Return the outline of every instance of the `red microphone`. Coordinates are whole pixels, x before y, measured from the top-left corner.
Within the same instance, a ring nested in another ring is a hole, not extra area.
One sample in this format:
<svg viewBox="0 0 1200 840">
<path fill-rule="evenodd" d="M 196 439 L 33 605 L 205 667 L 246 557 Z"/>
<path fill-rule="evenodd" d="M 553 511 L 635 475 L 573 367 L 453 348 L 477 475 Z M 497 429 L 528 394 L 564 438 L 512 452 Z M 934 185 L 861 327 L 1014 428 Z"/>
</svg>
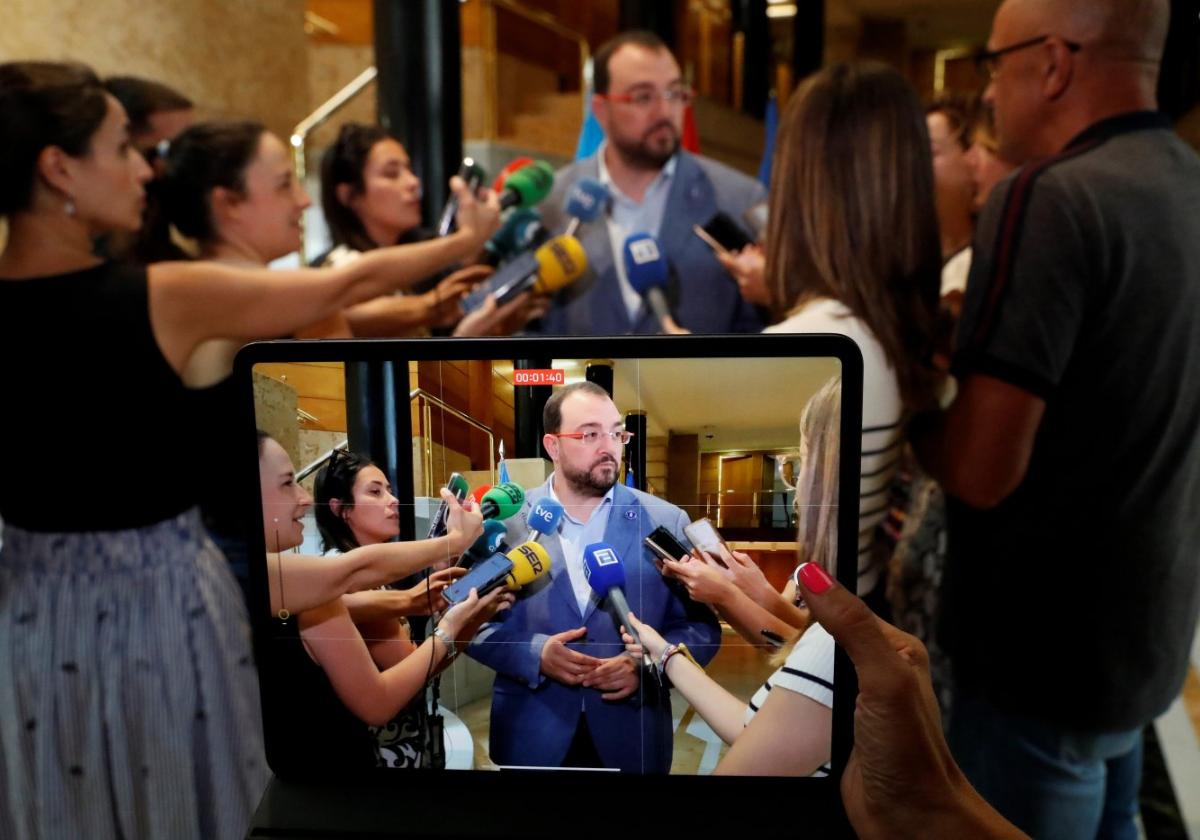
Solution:
<svg viewBox="0 0 1200 840">
<path fill-rule="evenodd" d="M 477 506 L 481 506 L 483 497 L 488 491 L 492 489 L 492 485 L 483 485 L 475 487 L 471 492 L 470 495 L 474 500 Z"/>
<path fill-rule="evenodd" d="M 498 194 L 503 190 L 508 176 L 514 172 L 534 162 L 533 158 L 522 156 L 514 159 L 507 164 L 497 175 L 492 185 L 492 190 Z"/>
</svg>

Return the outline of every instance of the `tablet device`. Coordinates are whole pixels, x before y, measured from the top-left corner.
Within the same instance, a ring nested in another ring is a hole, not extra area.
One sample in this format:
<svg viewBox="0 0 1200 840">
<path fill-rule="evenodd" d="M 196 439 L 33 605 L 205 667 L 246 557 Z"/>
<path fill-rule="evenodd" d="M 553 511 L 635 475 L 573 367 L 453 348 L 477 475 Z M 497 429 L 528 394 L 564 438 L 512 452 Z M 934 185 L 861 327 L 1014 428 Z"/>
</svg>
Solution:
<svg viewBox="0 0 1200 840">
<path fill-rule="evenodd" d="M 668 604 L 647 538 L 659 527 L 683 542 L 682 524 L 709 517 L 782 588 L 796 564 L 793 498 L 771 468 L 778 456 L 797 452 L 799 416 L 810 398 L 837 377 L 842 391 L 836 525 L 842 554 L 834 572 L 843 585 L 854 587 L 862 388 L 862 359 L 854 342 L 836 335 L 739 336 L 289 341 L 255 343 L 241 350 L 236 363 L 244 444 L 229 456 L 237 461 L 247 522 L 262 523 L 251 536 L 251 557 L 265 557 L 270 517 L 263 514 L 256 429 L 265 430 L 290 453 L 300 486 L 309 486 L 329 450 L 343 442 L 381 467 L 399 500 L 399 541 L 421 539 L 438 508 L 438 491 L 455 471 L 472 486 L 521 484 L 527 504 L 549 496 L 554 479 L 550 447 L 569 460 L 575 489 L 588 486 L 610 505 L 594 564 L 617 563 L 628 603 L 643 620 L 703 623 L 710 614 L 701 604 Z M 856 685 L 853 667 L 840 649 L 834 654 L 829 774 L 808 778 L 714 776 L 728 748 L 670 684 L 644 675 L 630 701 L 614 703 L 544 676 L 530 650 L 536 634 L 587 628 L 569 647 L 598 658 L 619 656 L 609 598 L 592 593 L 582 607 L 562 547 L 566 532 L 581 524 L 569 505 L 559 531 L 533 535 L 521 509 L 504 519 L 509 546 L 536 539 L 552 559 L 548 573 L 523 587 L 498 632 L 481 631 L 468 651 L 396 712 L 401 727 L 428 717 L 437 681 L 438 750 L 426 750 L 419 735 L 396 746 L 355 716 L 301 641 L 299 617 L 272 609 L 267 562 L 251 562 L 250 594 L 268 761 L 277 778 L 259 816 L 278 830 L 469 836 L 578 837 L 642 830 L 662 821 L 695 836 L 829 836 L 847 832 L 837 786 L 849 752 Z M 759 648 L 718 627 L 694 633 L 688 646 L 710 675 L 746 703 L 776 667 Z M 586 426 L 545 434 L 546 401 L 560 388 L 586 380 L 609 392 L 620 419 L 589 441 Z M 313 511 L 306 512 L 303 540 L 278 558 L 279 592 L 288 593 L 289 559 L 322 554 Z M 581 754 L 575 742 L 577 711 L 584 711 L 592 744 Z M 620 445 L 621 429 L 643 437 L 644 446 Z M 625 815 L 605 829 L 598 812 Z M 630 468 L 613 471 L 602 450 Z M 565 716 L 572 732 L 556 732 Z M 410 704 L 425 711 L 405 718 Z M 347 651 L 364 642 L 346 638 Z"/>
</svg>

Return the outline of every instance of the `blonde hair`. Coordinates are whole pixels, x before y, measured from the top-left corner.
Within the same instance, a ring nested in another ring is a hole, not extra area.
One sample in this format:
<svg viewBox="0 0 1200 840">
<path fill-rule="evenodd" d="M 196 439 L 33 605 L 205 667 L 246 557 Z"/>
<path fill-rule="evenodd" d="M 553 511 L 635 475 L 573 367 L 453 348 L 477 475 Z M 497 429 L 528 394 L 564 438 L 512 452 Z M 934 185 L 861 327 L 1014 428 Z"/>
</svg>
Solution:
<svg viewBox="0 0 1200 840">
<path fill-rule="evenodd" d="M 826 382 L 806 403 L 800 418 L 799 470 L 797 474 L 794 508 L 798 517 L 798 563 L 815 562 L 836 577 L 840 476 L 840 436 L 842 381 L 839 375 Z M 800 629 L 793 639 L 771 658 L 771 664 L 777 667 L 781 665 L 805 631 L 806 627 Z"/>
</svg>

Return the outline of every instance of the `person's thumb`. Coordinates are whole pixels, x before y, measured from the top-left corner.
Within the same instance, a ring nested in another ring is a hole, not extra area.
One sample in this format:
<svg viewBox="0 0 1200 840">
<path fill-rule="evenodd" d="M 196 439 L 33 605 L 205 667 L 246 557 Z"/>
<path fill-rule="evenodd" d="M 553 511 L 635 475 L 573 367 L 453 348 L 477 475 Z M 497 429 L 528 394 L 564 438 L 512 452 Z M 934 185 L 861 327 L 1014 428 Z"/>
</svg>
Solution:
<svg viewBox="0 0 1200 840">
<path fill-rule="evenodd" d="M 836 582 L 819 566 L 813 563 L 806 563 L 799 570 L 798 577 L 805 601 L 815 619 L 846 651 L 858 670 L 861 685 L 883 669 L 892 668 L 897 660 L 895 649 L 887 640 L 879 625 L 879 620 L 863 601 Z"/>
<path fill-rule="evenodd" d="M 558 634 L 561 641 L 568 641 L 580 638 L 588 632 L 586 626 L 565 631 L 559 634 Z"/>
</svg>

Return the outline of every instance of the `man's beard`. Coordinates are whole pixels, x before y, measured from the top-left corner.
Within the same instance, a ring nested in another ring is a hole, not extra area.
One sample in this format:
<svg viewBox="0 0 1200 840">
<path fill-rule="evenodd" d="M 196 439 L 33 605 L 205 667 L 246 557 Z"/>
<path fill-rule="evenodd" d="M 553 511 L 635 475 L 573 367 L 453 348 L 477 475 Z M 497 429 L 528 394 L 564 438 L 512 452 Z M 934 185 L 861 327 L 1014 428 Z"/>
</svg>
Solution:
<svg viewBox="0 0 1200 840">
<path fill-rule="evenodd" d="M 576 471 L 563 464 L 561 470 L 562 476 L 574 492 L 584 496 L 603 497 L 615 484 L 617 479 L 618 465 L 615 460 L 605 459 L 592 465 L 589 469 Z M 603 466 L 612 464 L 612 479 L 604 479 L 599 473 Z"/>
<path fill-rule="evenodd" d="M 612 142 L 627 165 L 635 168 L 649 170 L 660 170 L 680 148 L 680 137 L 671 123 L 663 121 L 650 128 L 636 143 L 628 143 L 615 137 L 612 138 Z M 671 138 L 665 149 L 650 142 L 649 137 L 664 127 L 671 128 Z"/>
</svg>

